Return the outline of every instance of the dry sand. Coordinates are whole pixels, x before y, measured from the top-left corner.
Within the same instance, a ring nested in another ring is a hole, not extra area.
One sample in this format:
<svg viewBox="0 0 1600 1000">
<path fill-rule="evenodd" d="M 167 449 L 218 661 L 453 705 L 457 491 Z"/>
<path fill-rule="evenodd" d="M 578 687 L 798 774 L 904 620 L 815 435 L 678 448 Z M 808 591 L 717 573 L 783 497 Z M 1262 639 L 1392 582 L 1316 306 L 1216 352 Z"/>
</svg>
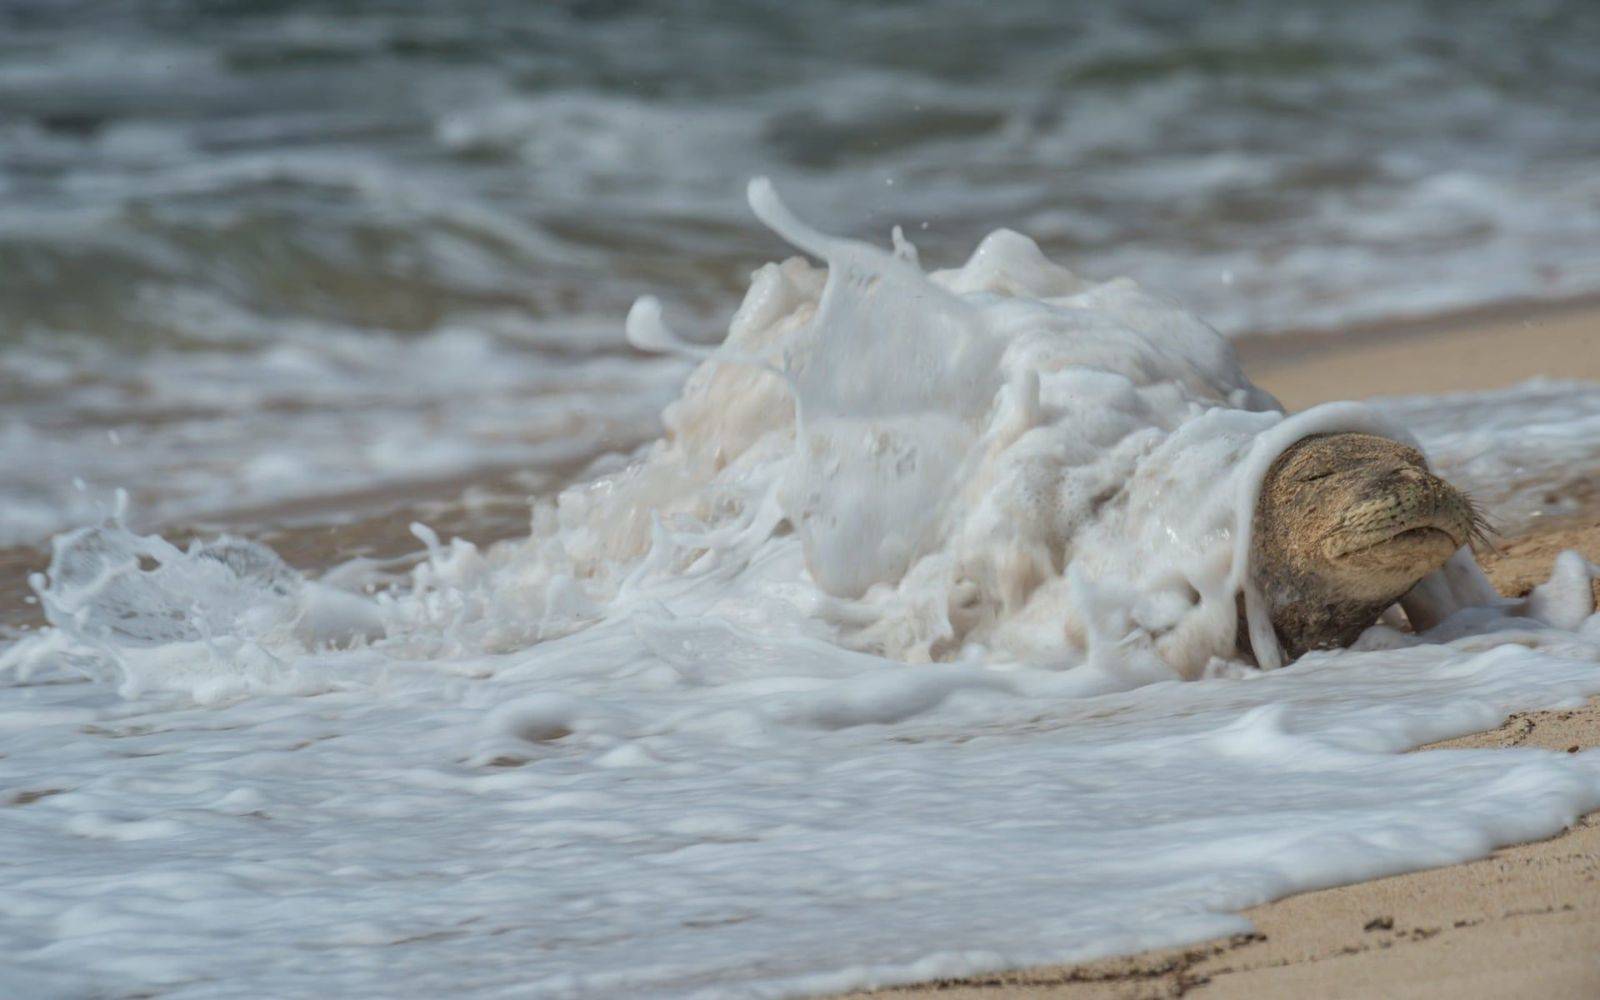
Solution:
<svg viewBox="0 0 1600 1000">
<path fill-rule="evenodd" d="M 1252 380 L 1275 394 L 1291 412 L 1321 402 L 1381 395 L 1440 393 L 1493 389 L 1536 377 L 1600 380 L 1600 301 L 1581 300 L 1557 304 L 1503 305 L 1449 315 L 1329 333 L 1248 337 L 1236 344 Z"/>
<path fill-rule="evenodd" d="M 1004 1000 L 1047 997 L 1062 1000 L 1144 1000 L 1148 998 L 1398 998 L 1600 1000 L 1600 814 L 1595 812 L 1555 839 L 1500 850 L 1479 861 L 1294 896 L 1245 911 L 1257 934 L 1079 965 L 1042 968 L 858 994 L 883 999 Z M 1240 344 L 1249 374 L 1293 410 L 1329 400 L 1392 394 L 1492 389 L 1538 376 L 1600 380 L 1600 304 L 1590 302 L 1551 307 L 1508 307 L 1385 328 Z M 1600 508 L 1542 525 L 1482 559 L 1494 583 L 1506 594 L 1521 595 L 1546 578 L 1555 554 L 1570 547 L 1600 563 Z M 1569 711 L 1518 713 L 1497 729 L 1424 748 L 1538 747 L 1560 753 L 1600 746 L 1600 698 Z"/>
</svg>

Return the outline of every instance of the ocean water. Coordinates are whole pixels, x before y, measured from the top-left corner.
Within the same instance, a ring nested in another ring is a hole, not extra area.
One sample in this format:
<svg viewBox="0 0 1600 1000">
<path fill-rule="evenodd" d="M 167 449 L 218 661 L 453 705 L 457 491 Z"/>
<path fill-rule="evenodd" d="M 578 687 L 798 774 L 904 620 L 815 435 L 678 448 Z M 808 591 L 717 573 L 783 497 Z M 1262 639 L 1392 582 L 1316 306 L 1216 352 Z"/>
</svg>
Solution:
<svg viewBox="0 0 1600 1000">
<path fill-rule="evenodd" d="M 1091 277 L 1130 276 L 1229 333 L 1314 327 L 1519 297 L 1557 297 L 1600 290 L 1600 14 L 1587 0 L 1486 5 L 1368 2 L 1203 5 L 1167 0 L 1111 4 L 583 3 L 12 3 L 0 9 L 0 543 L 30 543 L 101 517 L 125 487 L 136 522 L 154 527 L 309 498 L 521 469 L 555 471 L 650 440 L 686 369 L 629 351 L 618 320 L 636 295 L 649 292 L 709 328 L 739 300 L 753 265 L 783 251 L 747 212 L 738 193 L 750 175 L 770 175 L 805 214 L 830 230 L 881 240 L 901 224 L 931 265 L 956 265 L 984 233 L 1003 225 L 1036 238 L 1052 257 Z"/>
<path fill-rule="evenodd" d="M 1421 634 L 1381 623 L 1345 649 L 1262 670 L 1233 656 L 1238 600 L 1254 616 L 1260 596 L 1242 559 L 1261 475 L 1282 447 L 1316 430 L 1416 431 L 1455 479 L 1496 483 L 1503 508 L 1537 513 L 1576 476 L 1595 474 L 1592 386 L 1544 381 L 1485 396 L 1326 405 L 1289 417 L 1244 377 L 1223 338 L 1128 279 L 1094 280 L 1055 264 L 1019 232 L 992 232 L 960 267 L 929 271 L 903 232 L 887 247 L 826 235 L 791 213 L 769 181 L 752 183 L 750 210 L 801 256 L 759 268 L 717 347 L 650 296 L 629 310 L 623 333 L 638 350 L 696 363 L 661 416 L 663 435 L 626 462 L 607 463 L 534 508 L 528 536 L 485 549 L 415 526 L 428 556 L 397 582 L 360 559 L 308 580 L 259 543 L 228 537 L 177 546 L 115 520 L 56 536 L 51 570 L 33 581 L 50 626 L 0 650 L 0 784 L 8 793 L 0 983 L 25 996 L 780 997 L 1099 956 L 1248 930 L 1239 909 L 1297 891 L 1480 857 L 1500 845 L 1554 834 L 1600 803 L 1600 752 L 1403 750 L 1494 725 L 1514 710 L 1575 705 L 1600 691 L 1600 625 L 1591 588 L 1600 568 L 1569 552 L 1526 600 L 1498 598 L 1464 549 L 1404 601 Z M 1262 666 L 1277 658 L 1271 637 L 1252 635 Z"/>
</svg>

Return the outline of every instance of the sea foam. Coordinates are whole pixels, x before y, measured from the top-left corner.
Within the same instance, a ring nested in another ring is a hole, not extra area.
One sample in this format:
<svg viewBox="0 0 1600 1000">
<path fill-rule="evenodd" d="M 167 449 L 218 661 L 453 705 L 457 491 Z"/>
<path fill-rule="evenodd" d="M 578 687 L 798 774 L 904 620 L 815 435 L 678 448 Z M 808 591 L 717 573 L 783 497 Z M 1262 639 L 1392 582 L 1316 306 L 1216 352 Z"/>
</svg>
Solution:
<svg viewBox="0 0 1600 1000">
<path fill-rule="evenodd" d="M 1251 605 L 1247 517 L 1267 463 L 1298 435 L 1337 428 L 1408 434 L 1377 411 L 1345 403 L 1289 417 L 1242 375 L 1228 345 L 1197 320 L 1126 281 L 1090 283 L 1050 263 L 1020 234 L 994 233 L 962 268 L 925 274 L 903 236 L 892 252 L 812 232 L 758 182 L 750 192 L 757 215 L 826 268 L 798 258 L 760 268 L 720 347 L 688 344 L 646 300 L 628 320 L 635 344 L 699 359 L 655 443 L 535 508 L 527 539 L 485 549 L 416 529 L 428 553 L 406 585 L 364 594 L 354 571 L 306 581 L 262 546 L 229 538 L 181 549 L 113 523 L 63 535 L 38 593 L 53 627 L 0 653 L 15 680 L 0 692 L 0 780 L 14 790 L 9 889 L 0 916 L 14 991 L 71 995 L 156 990 L 169 995 L 779 996 L 1082 958 L 1245 930 L 1238 909 L 1295 891 L 1481 856 L 1497 845 L 1552 834 L 1600 802 L 1600 764 L 1593 753 L 1399 751 L 1600 692 L 1600 625 L 1589 590 L 1594 567 L 1573 553 L 1526 602 L 1496 599 L 1466 552 L 1421 589 L 1435 627 L 1422 636 L 1378 626 L 1349 651 L 1313 654 L 1279 671 L 1233 660 L 1238 595 Z"/>
</svg>

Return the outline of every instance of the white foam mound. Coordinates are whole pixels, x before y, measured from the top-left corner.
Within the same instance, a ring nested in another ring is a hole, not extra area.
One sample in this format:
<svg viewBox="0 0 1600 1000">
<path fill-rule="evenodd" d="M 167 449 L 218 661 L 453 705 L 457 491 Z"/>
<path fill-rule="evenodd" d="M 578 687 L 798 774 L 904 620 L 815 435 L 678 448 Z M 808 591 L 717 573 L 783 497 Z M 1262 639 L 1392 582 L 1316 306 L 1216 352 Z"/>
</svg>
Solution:
<svg viewBox="0 0 1600 1000">
<path fill-rule="evenodd" d="M 803 547 L 806 584 L 788 592 L 847 646 L 903 660 L 1051 660 L 1116 671 L 1128 678 L 1195 677 L 1235 648 L 1238 594 L 1250 604 L 1253 642 L 1262 666 L 1279 666 L 1281 653 L 1245 570 L 1250 515 L 1264 471 L 1283 448 L 1310 432 L 1360 429 L 1412 441 L 1405 431 L 1355 403 L 1326 406 L 1289 418 L 1242 374 L 1230 345 L 1200 320 L 1124 280 L 1093 284 L 1048 261 L 1030 239 L 1005 229 L 989 235 L 963 267 L 926 274 L 898 231 L 894 252 L 820 234 L 794 218 L 763 179 L 750 184 L 751 207 L 777 234 L 827 265 L 824 271 L 799 258 L 759 269 L 720 349 L 691 347 L 668 329 L 655 300 L 640 300 L 628 319 L 634 345 L 703 359 L 665 416 L 666 436 L 635 465 L 561 496 L 553 521 L 557 540 L 594 600 L 615 599 L 618 572 L 650 554 L 658 565 L 736 572 L 752 563 L 771 536 L 792 529 Z M 1447 592 L 1475 601 L 1491 594 L 1467 557 L 1452 564 Z M 651 533 L 655 517 L 665 517 L 672 530 Z"/>
<path fill-rule="evenodd" d="M 963 267 L 927 274 L 898 230 L 893 252 L 816 232 L 791 215 L 766 181 L 750 184 L 750 206 L 774 231 L 827 267 L 796 258 L 759 268 L 720 348 L 692 346 L 668 329 L 656 300 L 640 299 L 627 322 L 635 346 L 700 358 L 679 399 L 664 412 L 665 436 L 625 468 L 568 490 L 536 516 L 530 541 L 488 556 L 463 548 L 422 568 L 413 593 L 389 601 L 391 637 L 430 650 L 517 648 L 688 590 L 854 649 L 905 661 L 1043 662 L 1088 668 L 1114 687 L 1202 673 L 1235 654 L 1238 598 L 1244 596 L 1259 665 L 1277 667 L 1283 658 L 1247 568 L 1250 517 L 1264 472 L 1282 449 L 1310 432 L 1362 429 L 1415 443 L 1407 432 L 1364 406 L 1340 402 L 1291 417 L 1243 375 L 1230 345 L 1197 318 L 1123 280 L 1091 283 L 1048 261 L 1030 239 L 1005 229 L 989 235 Z M 1407 609 L 1431 625 L 1461 607 L 1495 599 L 1465 552 L 1420 590 Z M 97 640 L 95 615 L 61 613 L 69 578 L 46 598 L 53 623 Z M 194 618 L 181 602 L 148 598 L 140 619 Z M 108 542 L 103 533 L 70 538 L 57 560 L 70 568 L 76 549 Z M 125 559 L 156 543 L 123 535 Z M 190 586 L 203 588 L 214 567 L 201 564 Z"/>
</svg>

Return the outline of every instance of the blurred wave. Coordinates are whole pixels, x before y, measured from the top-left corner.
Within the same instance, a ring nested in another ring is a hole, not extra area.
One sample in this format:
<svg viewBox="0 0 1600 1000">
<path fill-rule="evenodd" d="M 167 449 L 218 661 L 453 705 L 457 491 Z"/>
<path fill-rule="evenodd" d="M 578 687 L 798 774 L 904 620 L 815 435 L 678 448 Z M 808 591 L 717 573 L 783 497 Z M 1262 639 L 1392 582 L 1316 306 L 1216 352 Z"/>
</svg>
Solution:
<svg viewBox="0 0 1600 1000">
<path fill-rule="evenodd" d="M 1600 288 L 1600 9 L 1590 2 L 1193 4 L 1164 0 L 1072 7 L 1049 2 L 817 3 L 205 2 L 12 2 L 0 4 L 0 469 L 0 541 L 30 540 L 89 516 L 107 489 L 127 485 L 140 508 L 164 516 L 512 463 L 626 447 L 646 438 L 681 369 L 632 357 L 620 338 L 620 315 L 641 292 L 705 318 L 731 306 L 755 264 L 784 253 L 743 211 L 745 178 L 764 172 L 825 228 L 878 239 L 902 223 L 930 264 L 956 264 L 986 231 L 1004 224 L 1036 236 L 1052 256 L 1092 276 L 1127 274 L 1191 306 L 1228 333 L 1312 327 L 1516 297 L 1557 297 Z"/>
</svg>

